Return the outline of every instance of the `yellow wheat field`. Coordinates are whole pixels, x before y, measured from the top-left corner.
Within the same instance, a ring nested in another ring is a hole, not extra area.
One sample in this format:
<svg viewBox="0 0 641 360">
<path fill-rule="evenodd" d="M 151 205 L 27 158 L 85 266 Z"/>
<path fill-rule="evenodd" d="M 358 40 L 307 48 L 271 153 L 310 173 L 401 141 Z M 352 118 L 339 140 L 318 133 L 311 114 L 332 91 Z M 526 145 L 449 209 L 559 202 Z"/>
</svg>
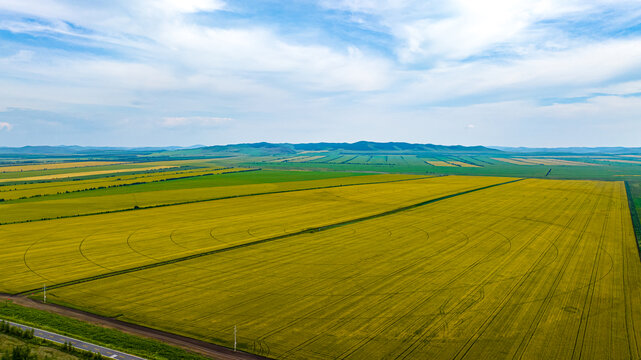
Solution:
<svg viewBox="0 0 641 360">
<path fill-rule="evenodd" d="M 303 162 L 310 161 L 318 159 L 325 157 L 325 155 L 316 155 L 312 156 L 306 155 L 308 156 L 297 156 L 280 159 L 270 161 L 273 162 L 278 162 L 276 163 L 283 162 Z"/>
<path fill-rule="evenodd" d="M 313 156 L 309 156 L 300 158 L 293 160 L 288 161 L 290 162 L 306 162 L 315 160 L 326 157 L 326 155 L 317 155 Z"/>
<path fill-rule="evenodd" d="M 515 165 L 536 165 L 530 162 L 526 162 L 518 160 L 511 158 L 491 158 L 494 160 L 500 161 L 508 163 Z"/>
<path fill-rule="evenodd" d="M 598 166 L 598 164 L 587 163 L 583 162 L 566 160 L 559 159 L 541 158 L 514 158 L 514 160 L 533 164 L 544 165 L 553 165 L 576 166 Z"/>
<path fill-rule="evenodd" d="M 447 162 L 443 161 L 439 161 L 425 160 L 425 164 L 426 163 L 433 166 L 444 167 L 453 167 L 456 165 L 453 165 Z"/>
<path fill-rule="evenodd" d="M 300 235 L 119 276 L 51 290 L 49 298 L 122 319 L 230 346 L 233 328 L 237 325 L 240 349 L 282 359 L 639 359 L 641 312 L 641 268 L 622 182 L 525 180 L 450 198 L 406 211 L 319 232 Z M 134 259 L 105 249 L 110 237 L 113 249 L 129 242 L 132 251 L 151 260 L 201 247 L 214 240 L 204 233 L 183 228 L 193 213 L 160 224 L 139 217 L 136 231 L 118 228 L 109 233 L 88 231 L 86 261 L 71 252 L 63 252 L 64 265 L 49 263 L 41 246 L 27 253 L 27 261 L 41 277 L 62 277 L 56 267 L 66 266 L 73 276 L 82 276 L 80 268 L 70 264 L 88 262 L 111 269 Z M 264 235 L 266 228 L 255 227 L 253 220 L 238 218 L 235 229 L 247 228 L 245 238 Z M 224 214 L 211 212 L 212 235 L 218 239 L 215 225 Z M 391 201 L 399 194 L 386 193 L 376 199 Z M 44 242 L 53 235 L 53 229 L 39 232 Z M 63 250 L 64 244 L 48 243 L 54 253 Z M 274 222 L 274 233 L 291 228 Z M 21 275 L 26 279 L 44 280 L 26 272 Z M 298 209 L 290 217 L 303 218 L 304 211 Z M 325 219 L 326 210 L 319 210 L 319 218 Z"/>
</svg>

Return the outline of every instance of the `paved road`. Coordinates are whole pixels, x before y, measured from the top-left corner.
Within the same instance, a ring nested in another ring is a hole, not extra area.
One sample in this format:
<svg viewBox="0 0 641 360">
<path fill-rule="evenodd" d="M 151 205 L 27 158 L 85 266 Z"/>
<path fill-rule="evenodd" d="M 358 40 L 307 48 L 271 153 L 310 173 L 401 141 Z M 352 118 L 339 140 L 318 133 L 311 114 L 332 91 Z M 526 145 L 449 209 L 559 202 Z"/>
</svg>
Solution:
<svg viewBox="0 0 641 360">
<path fill-rule="evenodd" d="M 76 339 L 61 335 L 24 325 L 11 322 L 4 320 L 13 326 L 28 330 L 34 329 L 34 337 L 42 338 L 54 342 L 62 344 L 69 343 L 76 348 L 89 351 L 96 353 L 99 353 L 104 356 L 112 359 L 125 360 L 145 360 L 145 359 L 114 350 Z"/>
</svg>

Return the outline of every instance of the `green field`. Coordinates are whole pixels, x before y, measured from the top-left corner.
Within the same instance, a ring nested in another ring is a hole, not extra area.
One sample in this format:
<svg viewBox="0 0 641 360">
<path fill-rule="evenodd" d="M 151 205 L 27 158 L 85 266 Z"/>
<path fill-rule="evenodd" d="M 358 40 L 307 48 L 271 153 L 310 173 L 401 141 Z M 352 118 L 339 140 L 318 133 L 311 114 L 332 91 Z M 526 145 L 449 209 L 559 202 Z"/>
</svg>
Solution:
<svg viewBox="0 0 641 360">
<path fill-rule="evenodd" d="M 252 157 L 236 159 L 235 163 L 244 166 L 254 166 L 269 169 L 312 169 L 328 171 L 365 171 L 428 174 L 439 174 L 530 177 L 560 179 L 626 180 L 638 180 L 641 175 L 641 164 L 604 161 L 597 160 L 593 157 L 575 157 L 551 156 L 552 159 L 561 159 L 589 164 L 590 166 L 544 165 L 517 165 L 495 160 L 496 155 L 402 155 L 372 156 L 372 161 L 367 161 L 371 156 L 360 155 L 341 155 L 336 159 L 325 162 L 317 160 L 306 162 L 274 162 L 269 158 L 257 163 Z M 426 164 L 424 160 L 467 163 L 478 167 L 446 166 L 433 166 Z M 612 157 L 619 160 L 625 157 Z"/>
</svg>

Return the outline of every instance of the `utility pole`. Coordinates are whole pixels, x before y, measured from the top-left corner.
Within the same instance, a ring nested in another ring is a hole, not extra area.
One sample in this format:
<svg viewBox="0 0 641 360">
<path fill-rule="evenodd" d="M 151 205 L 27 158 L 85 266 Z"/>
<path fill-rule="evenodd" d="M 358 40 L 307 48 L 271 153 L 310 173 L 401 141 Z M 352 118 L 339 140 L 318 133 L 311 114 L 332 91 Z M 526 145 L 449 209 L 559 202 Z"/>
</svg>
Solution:
<svg viewBox="0 0 641 360">
<path fill-rule="evenodd" d="M 46 303 L 46 284 L 44 284 L 43 287 L 43 303 Z"/>
<path fill-rule="evenodd" d="M 237 347 L 237 327 L 238 326 L 234 325 L 234 351 L 236 351 Z"/>
</svg>

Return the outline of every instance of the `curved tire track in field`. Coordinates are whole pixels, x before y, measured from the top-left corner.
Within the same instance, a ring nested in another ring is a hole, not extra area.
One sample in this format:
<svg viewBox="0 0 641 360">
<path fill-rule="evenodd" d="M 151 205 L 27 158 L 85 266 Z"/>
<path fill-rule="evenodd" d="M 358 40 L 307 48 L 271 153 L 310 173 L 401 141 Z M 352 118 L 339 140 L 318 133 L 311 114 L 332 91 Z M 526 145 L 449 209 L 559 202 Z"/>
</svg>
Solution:
<svg viewBox="0 0 641 360">
<path fill-rule="evenodd" d="M 29 271 L 41 278 L 47 281 L 51 281 L 51 280 L 37 272 L 28 264 L 27 257 L 29 251 L 39 242 L 43 239 L 47 237 L 45 236 L 41 238 L 40 238 L 34 242 L 27 248 L 23 254 L 23 262 Z"/>
<path fill-rule="evenodd" d="M 112 269 L 100 264 L 93 260 L 88 257 L 83 250 L 83 246 L 86 240 L 90 237 L 94 235 L 95 234 L 90 234 L 82 239 L 80 243 L 79 242 L 78 250 L 80 254 L 84 259 L 93 264 L 101 268 L 109 271 L 113 271 L 115 269 Z"/>
<path fill-rule="evenodd" d="M 189 250 L 193 250 L 183 245 L 178 243 L 174 238 L 174 233 L 178 230 L 174 229 L 170 232 L 169 237 L 170 241 L 177 246 L 184 249 Z M 210 235 L 211 237 L 211 233 L 210 231 Z"/>
<path fill-rule="evenodd" d="M 43 236 L 35 241 L 27 248 L 23 254 L 23 262 L 26 268 L 31 272 L 44 280 L 48 281 L 53 283 L 54 282 L 50 279 L 39 273 L 30 266 L 28 260 L 27 261 L 28 255 L 28 254 L 34 246 L 35 246 L 40 242 L 48 237 L 51 233 L 48 233 Z M 57 229 L 57 227 L 53 229 Z"/>
</svg>

